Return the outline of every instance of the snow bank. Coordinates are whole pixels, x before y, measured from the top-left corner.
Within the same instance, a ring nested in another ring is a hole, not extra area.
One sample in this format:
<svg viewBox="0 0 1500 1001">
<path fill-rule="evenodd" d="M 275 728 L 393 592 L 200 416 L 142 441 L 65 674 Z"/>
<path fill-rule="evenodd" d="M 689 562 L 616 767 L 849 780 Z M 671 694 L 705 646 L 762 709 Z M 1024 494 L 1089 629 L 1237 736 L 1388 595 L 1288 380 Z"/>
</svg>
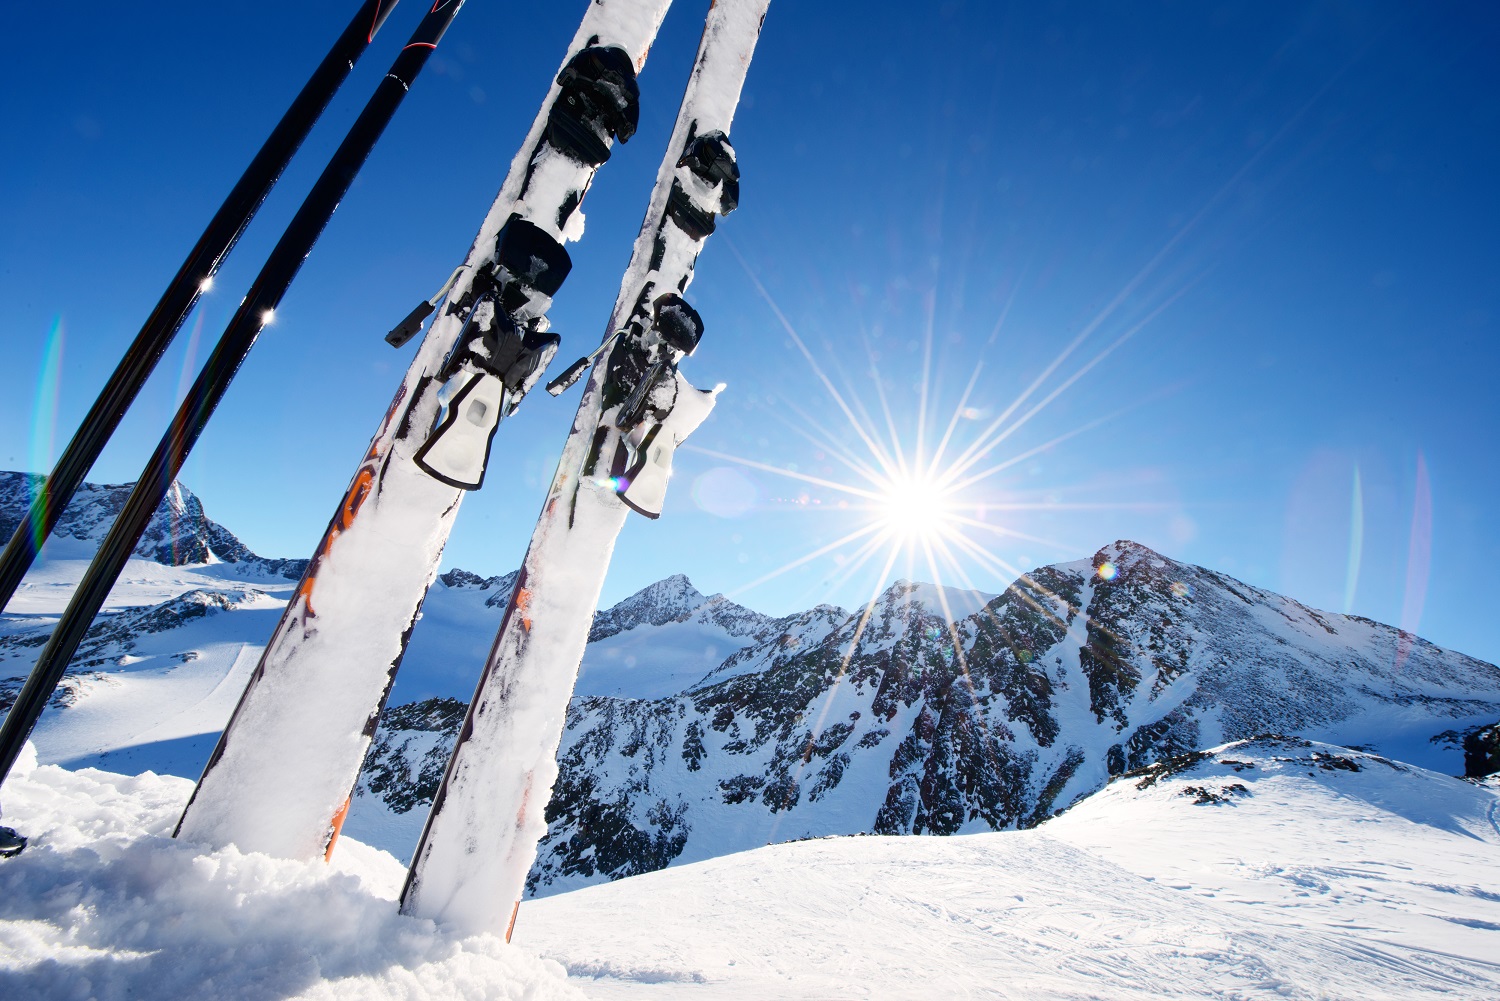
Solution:
<svg viewBox="0 0 1500 1001">
<path fill-rule="evenodd" d="M 393 857 L 343 838 L 333 864 L 292 862 L 230 849 L 211 852 L 168 836 L 194 783 L 151 773 L 130 777 L 89 769 L 73 772 L 54 766 L 37 766 L 31 745 L 4 787 L 5 822 L 32 836 L 31 846 L 20 856 L 0 863 L 0 998 L 222 997 L 241 999 L 501 999 L 535 1001 L 582 997 L 558 966 L 487 935 L 459 938 L 426 921 L 399 916 L 394 900 L 405 870 Z"/>
</svg>

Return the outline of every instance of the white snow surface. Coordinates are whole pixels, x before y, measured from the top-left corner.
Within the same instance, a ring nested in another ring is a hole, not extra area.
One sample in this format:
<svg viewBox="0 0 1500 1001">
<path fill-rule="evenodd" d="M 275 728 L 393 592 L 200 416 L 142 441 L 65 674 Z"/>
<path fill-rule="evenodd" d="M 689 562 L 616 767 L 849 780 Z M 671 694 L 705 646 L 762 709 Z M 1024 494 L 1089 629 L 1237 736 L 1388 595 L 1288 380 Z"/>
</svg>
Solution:
<svg viewBox="0 0 1500 1001">
<path fill-rule="evenodd" d="M 951 837 L 833 838 L 776 845 L 522 904 L 513 941 L 562 963 L 594 998 L 1011 998 L 1016 999 L 1303 998 L 1500 998 L 1500 797 L 1491 789 L 1328 745 L 1296 748 L 1244 742 L 1218 751 L 1248 769 L 1212 761 L 1143 789 L 1128 777 L 1035 830 Z M 1221 790 L 1234 783 L 1246 788 L 1221 803 L 1197 804 L 1189 786 Z M 1360 772 L 1307 766 L 1314 752 L 1356 763 Z"/>
<path fill-rule="evenodd" d="M 583 997 L 557 965 L 488 935 L 460 938 L 427 922 L 398 915 L 394 900 L 404 868 L 388 855 L 345 838 L 334 864 L 297 862 L 229 849 L 214 851 L 167 836 L 194 784 L 185 779 L 147 774 L 131 777 L 90 769 L 71 771 L 37 764 L 31 747 L 6 786 L 6 821 L 36 834 L 25 853 L 0 865 L 0 997 L 15 999 L 232 998 L 247 1001 L 279 999 L 508 999 L 512 1001 L 558 1001 Z"/>
<path fill-rule="evenodd" d="M 64 685 L 76 698 L 64 711 L 48 707 L 35 733 L 45 761 L 74 767 L 90 765 L 131 772 L 149 769 L 196 776 L 230 714 L 295 581 L 256 573 L 249 566 L 218 563 L 174 567 L 132 557 L 109 596 L 98 623 L 129 634 L 128 649 L 86 638 Z M 11 636 L 28 633 L 43 642 L 89 563 L 77 552 L 84 544 L 69 540 L 52 540 L 0 620 L 0 632 Z M 40 648 L 39 643 L 0 650 L 0 677 L 25 677 Z M 161 629 L 131 628 L 131 616 L 162 613 Z M 167 620 L 175 610 L 192 611 L 193 604 L 203 607 L 202 617 Z"/>
<path fill-rule="evenodd" d="M 1147 776 L 1129 776 L 1036 830 L 941 838 L 834 837 L 777 845 L 522 904 L 512 946 L 489 934 L 464 937 L 395 911 L 402 865 L 346 836 L 331 866 L 209 848 L 165 837 L 191 787 L 186 779 L 37 766 L 30 747 L 7 786 L 7 821 L 35 835 L 25 854 L 0 863 L 0 997 L 37 999 L 145 997 L 455 999 L 1005 998 L 1022 999 L 1290 998 L 1492 999 L 1499 996 L 1500 791 L 1331 745 L 1252 740 L 1215 749 L 1211 758 L 1140 788 Z M 1224 801 L 1199 804 L 1200 788 Z"/>
<path fill-rule="evenodd" d="M 721 626 L 708 622 L 688 621 L 659 626 L 645 624 L 590 643 L 585 652 L 573 697 L 608 696 L 648 699 L 663 698 L 678 694 L 703 678 L 734 652 L 749 644 L 749 638 L 732 635 Z"/>
</svg>

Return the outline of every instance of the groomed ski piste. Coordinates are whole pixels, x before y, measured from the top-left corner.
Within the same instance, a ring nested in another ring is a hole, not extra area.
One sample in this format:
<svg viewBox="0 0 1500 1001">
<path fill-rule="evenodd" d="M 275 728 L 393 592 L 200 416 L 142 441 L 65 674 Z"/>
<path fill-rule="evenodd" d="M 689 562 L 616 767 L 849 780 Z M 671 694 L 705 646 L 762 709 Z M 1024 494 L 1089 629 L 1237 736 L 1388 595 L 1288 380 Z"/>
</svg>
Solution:
<svg viewBox="0 0 1500 1001">
<path fill-rule="evenodd" d="M 1500 995 L 1496 902 L 1500 900 L 1500 786 L 1475 784 L 1348 749 L 1285 737 L 1235 743 L 1128 775 L 1036 830 L 943 838 L 834 837 L 776 845 L 525 904 L 510 947 L 495 935 L 459 936 L 396 912 L 403 862 L 346 837 L 330 866 L 206 848 L 168 836 L 193 783 L 187 779 L 38 766 L 30 749 L 7 787 L 7 817 L 40 833 L 25 853 L 0 866 L 0 994 L 12 998 L 230 997 L 247 999 L 882 998 L 1146 999 L 1151 998 L 1493 998 Z"/>
</svg>

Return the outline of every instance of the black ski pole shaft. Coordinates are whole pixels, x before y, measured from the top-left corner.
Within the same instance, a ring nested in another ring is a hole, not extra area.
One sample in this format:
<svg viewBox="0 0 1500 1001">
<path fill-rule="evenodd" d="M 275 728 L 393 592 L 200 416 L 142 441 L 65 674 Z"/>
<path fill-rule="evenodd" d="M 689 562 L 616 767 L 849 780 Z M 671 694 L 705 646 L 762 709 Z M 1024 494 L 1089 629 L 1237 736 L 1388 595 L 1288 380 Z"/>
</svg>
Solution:
<svg viewBox="0 0 1500 1001">
<path fill-rule="evenodd" d="M 45 481 L 0 558 L 0 611 L 6 607 L 65 508 L 198 299 L 206 283 L 214 275 L 314 125 L 398 0 L 365 0 L 264 143 L 194 245 Z"/>
<path fill-rule="evenodd" d="M 355 177 L 464 0 L 437 0 L 398 56 L 281 237 L 197 377 L 106 536 L 0 728 L 0 784 L 5 779 L 78 646 L 223 395 Z"/>
</svg>

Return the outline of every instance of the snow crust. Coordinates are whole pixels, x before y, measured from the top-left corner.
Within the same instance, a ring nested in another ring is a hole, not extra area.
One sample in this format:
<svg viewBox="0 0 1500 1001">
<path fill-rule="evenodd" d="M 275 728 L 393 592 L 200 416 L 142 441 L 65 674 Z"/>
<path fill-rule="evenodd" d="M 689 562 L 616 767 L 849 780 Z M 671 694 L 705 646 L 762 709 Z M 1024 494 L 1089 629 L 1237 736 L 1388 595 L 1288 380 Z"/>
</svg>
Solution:
<svg viewBox="0 0 1500 1001">
<path fill-rule="evenodd" d="M 1470 783 L 1345 748 L 1293 739 L 1260 739 L 1232 744 L 1133 773 L 1036 830 L 941 838 L 847 837 L 781 844 L 522 904 L 512 946 L 491 935 L 462 936 L 395 911 L 402 866 L 389 856 L 345 837 L 332 866 L 208 848 L 165 837 L 192 785 L 185 779 L 39 766 L 29 746 L 6 786 L 7 820 L 35 836 L 26 853 L 0 864 L 0 997 L 41 999 L 150 997 L 451 999 L 989 998 L 1133 1001 L 1161 998 L 1450 998 L 1472 1001 L 1500 996 L 1500 964 L 1494 960 L 1500 880 L 1500 787 Z"/>
<path fill-rule="evenodd" d="M 582 998 L 558 965 L 486 935 L 463 938 L 444 933 L 431 923 L 398 915 L 394 898 L 405 868 L 388 855 L 346 839 L 333 865 L 290 861 L 228 849 L 212 851 L 167 837 L 193 785 L 189 780 L 152 774 L 128 777 L 91 769 L 70 772 L 56 766 L 36 766 L 33 749 L 5 785 L 6 821 L 34 835 L 25 853 L 0 864 L 0 996 L 16 999 L 128 998 L 343 999 L 507 999 L 511 1001 L 557 1001 Z"/>
</svg>

